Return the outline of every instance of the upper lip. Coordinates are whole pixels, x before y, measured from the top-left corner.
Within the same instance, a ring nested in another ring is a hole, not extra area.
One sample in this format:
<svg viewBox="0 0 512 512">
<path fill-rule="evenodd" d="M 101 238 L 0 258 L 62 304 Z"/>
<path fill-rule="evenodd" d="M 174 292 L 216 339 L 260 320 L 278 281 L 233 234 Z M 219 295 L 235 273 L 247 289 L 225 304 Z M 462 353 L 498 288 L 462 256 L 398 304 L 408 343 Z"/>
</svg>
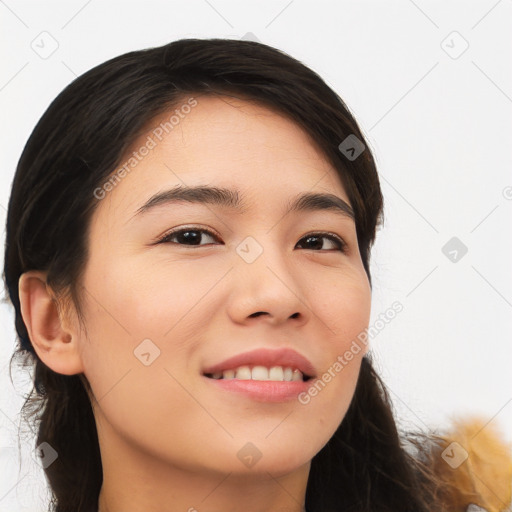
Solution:
<svg viewBox="0 0 512 512">
<path fill-rule="evenodd" d="M 231 357 L 223 361 L 208 367 L 203 370 L 203 374 L 210 374 L 236 368 L 247 365 L 271 367 L 276 366 L 289 367 L 298 369 L 307 377 L 315 377 L 315 368 L 309 360 L 294 350 L 289 348 L 273 349 L 268 349 L 260 348 Z"/>
</svg>

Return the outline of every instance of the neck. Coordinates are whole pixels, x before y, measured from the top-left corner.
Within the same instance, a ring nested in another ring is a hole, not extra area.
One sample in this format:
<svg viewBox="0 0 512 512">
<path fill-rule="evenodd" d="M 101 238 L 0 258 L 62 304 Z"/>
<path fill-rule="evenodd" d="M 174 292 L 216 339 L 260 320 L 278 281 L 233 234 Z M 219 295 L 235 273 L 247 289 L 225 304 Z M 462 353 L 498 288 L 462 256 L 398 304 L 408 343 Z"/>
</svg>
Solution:
<svg viewBox="0 0 512 512">
<path fill-rule="evenodd" d="M 303 512 L 307 482 L 310 468 L 310 462 L 290 473 L 276 477 L 268 471 L 255 471 L 256 467 L 245 473 L 208 471 L 180 467 L 160 458 L 156 455 L 146 453 L 109 432 L 108 442 L 100 442 L 103 471 L 103 482 L 98 503 L 98 512 L 138 512 L 142 510 L 149 512 L 234 512 L 242 509 L 246 512 Z"/>
</svg>

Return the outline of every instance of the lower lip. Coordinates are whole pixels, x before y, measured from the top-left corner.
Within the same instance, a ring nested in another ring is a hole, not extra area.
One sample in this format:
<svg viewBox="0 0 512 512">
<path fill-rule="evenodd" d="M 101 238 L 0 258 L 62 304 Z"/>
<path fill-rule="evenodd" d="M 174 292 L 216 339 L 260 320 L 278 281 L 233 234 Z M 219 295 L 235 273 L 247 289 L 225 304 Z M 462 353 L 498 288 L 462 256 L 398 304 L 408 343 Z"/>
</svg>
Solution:
<svg viewBox="0 0 512 512">
<path fill-rule="evenodd" d="M 242 394 L 247 396 L 254 400 L 262 402 L 283 402 L 296 399 L 299 394 L 307 391 L 314 380 L 311 378 L 307 381 L 265 381 L 232 379 L 215 379 L 204 377 L 214 385 L 223 390 Z"/>
</svg>

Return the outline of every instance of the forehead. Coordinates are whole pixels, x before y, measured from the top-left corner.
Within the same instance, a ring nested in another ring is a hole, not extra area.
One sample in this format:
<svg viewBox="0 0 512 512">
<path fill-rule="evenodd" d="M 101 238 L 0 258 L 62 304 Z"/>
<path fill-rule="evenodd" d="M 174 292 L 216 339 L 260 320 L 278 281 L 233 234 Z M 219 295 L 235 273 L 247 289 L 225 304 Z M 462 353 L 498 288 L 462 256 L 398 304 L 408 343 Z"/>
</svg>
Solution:
<svg viewBox="0 0 512 512">
<path fill-rule="evenodd" d="M 101 208 L 114 204 L 126 214 L 133 213 L 141 204 L 145 198 L 159 190 L 177 186 L 214 185 L 239 189 L 248 202 L 261 202 L 261 198 L 278 200 L 306 191 L 324 191 L 334 193 L 350 202 L 338 175 L 319 147 L 299 125 L 275 110 L 255 102 L 226 96 L 196 95 L 191 108 L 190 96 L 186 96 L 171 109 L 151 120 L 122 160 L 118 169 L 124 165 L 127 171 L 106 196 L 107 201 L 102 201 Z"/>
</svg>

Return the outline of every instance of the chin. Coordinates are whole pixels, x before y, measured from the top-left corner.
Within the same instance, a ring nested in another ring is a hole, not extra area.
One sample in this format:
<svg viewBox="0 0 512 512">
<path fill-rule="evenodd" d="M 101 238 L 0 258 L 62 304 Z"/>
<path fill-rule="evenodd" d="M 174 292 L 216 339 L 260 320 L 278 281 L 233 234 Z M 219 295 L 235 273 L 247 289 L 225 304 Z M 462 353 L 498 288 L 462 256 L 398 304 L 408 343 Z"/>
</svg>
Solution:
<svg viewBox="0 0 512 512">
<path fill-rule="evenodd" d="M 304 443 L 295 443 L 291 446 L 274 446 L 269 442 L 266 447 L 262 447 L 258 450 L 248 442 L 237 453 L 237 457 L 240 462 L 231 470 L 244 473 L 256 474 L 264 476 L 272 475 L 274 477 L 278 477 L 286 475 L 296 471 L 302 467 L 309 464 L 312 458 L 315 454 L 314 451 L 304 450 L 308 446 Z M 298 451 L 296 447 L 302 445 L 303 451 Z"/>
<path fill-rule="evenodd" d="M 274 479 L 284 477 L 293 473 L 303 468 L 308 467 L 308 469 L 312 458 L 304 457 L 298 457 L 293 456 L 290 460 L 266 460 L 265 462 L 263 457 L 251 467 L 246 467 L 242 464 L 231 465 L 231 467 L 221 471 L 224 472 L 230 472 L 233 476 L 238 475 L 241 479 L 247 476 L 256 477 L 261 477 L 262 480 Z"/>
</svg>

